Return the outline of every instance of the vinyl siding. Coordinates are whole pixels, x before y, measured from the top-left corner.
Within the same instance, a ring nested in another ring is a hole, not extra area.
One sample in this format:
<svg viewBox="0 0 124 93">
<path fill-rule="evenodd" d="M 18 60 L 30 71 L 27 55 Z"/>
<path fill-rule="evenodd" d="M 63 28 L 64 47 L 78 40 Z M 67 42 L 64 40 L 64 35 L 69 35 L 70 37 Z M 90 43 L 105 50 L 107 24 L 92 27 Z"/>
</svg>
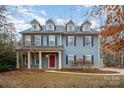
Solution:
<svg viewBox="0 0 124 93">
<path fill-rule="evenodd" d="M 73 54 L 75 56 L 75 60 L 79 60 L 78 59 L 83 57 L 83 55 L 92 55 L 93 57 L 93 62 L 96 67 L 98 67 L 98 63 L 99 65 L 98 61 L 99 57 L 98 59 L 98 39 L 97 35 L 89 35 L 92 36 L 92 40 L 91 41 L 93 40 L 93 42 L 91 42 L 91 46 L 86 46 L 84 45 L 85 41 L 85 35 L 72 35 L 70 36 L 74 36 L 75 40 L 74 41 L 74 46 L 68 46 L 68 35 L 62 35 L 61 38 L 63 47 L 62 54 L 62 68 L 71 67 L 71 65 L 70 64 L 66 64 L 67 61 L 65 60 L 67 59 L 66 55 L 71 54 Z M 47 46 L 47 36 L 49 36 L 49 34 L 41 34 L 41 38 L 43 38 L 43 41 L 42 39 L 40 40 L 44 42 L 42 42 L 41 41 L 41 46 L 42 48 L 42 43 L 43 43 L 43 46 Z M 47 68 L 48 67 L 48 63 L 45 61 L 48 61 L 44 55 L 43 56 L 43 62 L 42 64 L 43 68 Z M 56 37 L 56 45 L 60 45 L 60 35 L 55 35 Z M 32 43 L 30 44 L 34 45 L 34 42 L 33 44 L 35 37 L 34 39 L 35 34 L 32 34 L 31 37 L 32 41 L 31 39 Z M 57 56 L 57 61 L 58 59 L 58 54 Z"/>
<path fill-rule="evenodd" d="M 68 36 L 64 36 L 62 37 L 63 43 L 63 48 L 64 46 L 63 53 L 63 59 L 62 57 L 63 61 L 63 67 L 71 67 L 68 65 L 66 65 L 66 55 L 71 54 L 72 54 L 76 55 L 76 59 L 77 61 L 80 57 L 81 59 L 83 55 L 93 55 L 94 57 L 94 65 L 98 66 L 98 40 L 97 36 L 93 36 L 93 44 L 94 42 L 93 46 L 83 46 L 83 41 L 84 43 L 83 38 L 83 36 L 76 36 L 76 46 L 66 46 L 66 37 Z"/>
</svg>

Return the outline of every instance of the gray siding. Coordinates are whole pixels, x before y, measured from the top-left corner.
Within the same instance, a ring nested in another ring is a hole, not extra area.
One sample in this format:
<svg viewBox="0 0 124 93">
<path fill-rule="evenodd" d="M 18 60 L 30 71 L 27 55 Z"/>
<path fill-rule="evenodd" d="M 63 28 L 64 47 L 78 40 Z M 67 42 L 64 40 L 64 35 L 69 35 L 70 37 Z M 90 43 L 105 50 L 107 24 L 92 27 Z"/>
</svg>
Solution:
<svg viewBox="0 0 124 93">
<path fill-rule="evenodd" d="M 71 67 L 71 65 L 70 64 L 66 64 L 66 55 L 71 54 L 76 55 L 76 59 L 82 58 L 84 54 L 85 55 L 93 55 L 94 57 L 94 65 L 96 65 L 97 67 L 98 63 L 98 40 L 97 36 L 93 36 L 94 38 L 93 37 L 94 45 L 95 46 L 90 46 L 86 47 L 88 46 L 83 46 L 83 36 L 76 36 L 76 46 L 66 46 L 66 36 L 63 36 L 62 38 L 63 42 L 63 46 L 64 46 L 62 57 L 63 55 L 62 62 L 63 62 L 62 65 L 64 67 Z"/>
<path fill-rule="evenodd" d="M 42 57 L 42 67 L 44 68 L 48 68 L 48 58 L 46 58 L 46 54 L 43 54 Z"/>
<path fill-rule="evenodd" d="M 66 38 L 68 35 L 62 35 L 61 38 L 62 42 L 61 40 L 63 46 L 62 57 L 62 68 L 71 67 L 73 66 L 70 64 L 66 64 L 66 55 L 71 54 L 76 55 L 76 59 L 78 60 L 79 58 L 83 58 L 83 55 L 93 55 L 94 63 L 94 64 L 97 68 L 99 64 L 98 59 L 99 59 L 98 56 L 99 55 L 98 52 L 98 39 L 97 35 L 90 35 L 88 36 L 93 36 L 93 47 L 92 45 L 90 46 L 84 46 L 83 44 L 84 42 L 83 37 L 86 35 L 70 35 L 71 36 L 75 36 L 76 38 L 76 46 L 66 46 Z M 45 55 L 44 53 L 42 56 L 43 60 L 42 58 L 42 64 L 43 68 L 48 68 L 48 60 Z M 43 46 L 47 46 L 47 36 L 50 34 L 46 35 L 48 34 L 41 34 L 43 37 Z M 57 39 L 57 44 L 59 47 L 60 43 L 60 35 L 58 34 L 56 35 Z M 34 38 L 35 34 L 32 34 L 31 37 L 32 41 L 31 39 L 32 43 L 31 44 L 33 45 L 36 44 L 32 42 L 35 42 Z M 33 64 L 33 58 L 32 61 L 32 68 L 38 68 L 38 64 L 37 66 Z M 59 61 L 58 57 L 58 54 L 56 54 L 57 69 L 58 67 L 58 59 Z M 24 37 L 23 40 L 24 42 Z M 42 48 L 42 43 L 41 46 Z"/>
</svg>

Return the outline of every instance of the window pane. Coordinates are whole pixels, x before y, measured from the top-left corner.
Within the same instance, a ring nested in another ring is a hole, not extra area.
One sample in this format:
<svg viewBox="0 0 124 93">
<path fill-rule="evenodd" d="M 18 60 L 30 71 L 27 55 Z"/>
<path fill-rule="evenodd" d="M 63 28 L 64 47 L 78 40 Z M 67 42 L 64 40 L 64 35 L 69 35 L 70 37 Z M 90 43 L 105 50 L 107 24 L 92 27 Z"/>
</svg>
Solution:
<svg viewBox="0 0 124 93">
<path fill-rule="evenodd" d="M 31 46 L 31 36 L 25 36 L 25 46 Z"/>
<path fill-rule="evenodd" d="M 33 29 L 36 29 L 38 27 L 35 25 L 33 25 Z"/>
<path fill-rule="evenodd" d="M 49 29 L 51 29 L 53 27 L 50 25 L 48 25 Z"/>
<path fill-rule="evenodd" d="M 73 36 L 69 36 L 68 39 L 68 45 L 70 46 L 74 46 L 74 37 Z"/>
<path fill-rule="evenodd" d="M 86 46 L 90 46 L 91 44 L 91 36 L 85 36 L 85 44 Z"/>
<path fill-rule="evenodd" d="M 41 46 L 41 36 L 40 35 L 36 35 L 35 38 L 35 46 Z"/>
<path fill-rule="evenodd" d="M 68 62 L 71 64 L 74 60 L 74 55 L 68 55 Z"/>
<path fill-rule="evenodd" d="M 67 27 L 67 31 L 74 31 L 74 26 L 72 25 L 68 25 Z"/>
<path fill-rule="evenodd" d="M 54 46 L 55 44 L 55 36 L 54 35 L 52 36 L 53 35 L 49 36 L 49 44 L 50 46 Z"/>
<path fill-rule="evenodd" d="M 90 31 L 90 25 L 84 25 L 83 30 L 86 31 Z"/>
<path fill-rule="evenodd" d="M 72 26 L 69 26 L 69 29 L 72 30 Z"/>
<path fill-rule="evenodd" d="M 54 24 L 47 24 L 46 28 L 47 27 L 46 29 L 49 30 L 54 30 Z"/>
<path fill-rule="evenodd" d="M 85 61 L 91 62 L 91 55 L 86 55 L 85 57 Z"/>
</svg>

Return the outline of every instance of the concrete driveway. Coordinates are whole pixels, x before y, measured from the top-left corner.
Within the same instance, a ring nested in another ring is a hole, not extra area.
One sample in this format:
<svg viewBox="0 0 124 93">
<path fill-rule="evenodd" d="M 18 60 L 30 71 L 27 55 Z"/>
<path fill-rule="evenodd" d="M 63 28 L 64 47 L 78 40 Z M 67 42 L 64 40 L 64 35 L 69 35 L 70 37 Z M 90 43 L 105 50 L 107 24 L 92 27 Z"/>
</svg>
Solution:
<svg viewBox="0 0 124 93">
<path fill-rule="evenodd" d="M 103 68 L 100 70 L 104 70 L 115 71 L 120 72 L 116 74 L 120 75 L 124 75 L 124 69 L 116 68 Z"/>
</svg>

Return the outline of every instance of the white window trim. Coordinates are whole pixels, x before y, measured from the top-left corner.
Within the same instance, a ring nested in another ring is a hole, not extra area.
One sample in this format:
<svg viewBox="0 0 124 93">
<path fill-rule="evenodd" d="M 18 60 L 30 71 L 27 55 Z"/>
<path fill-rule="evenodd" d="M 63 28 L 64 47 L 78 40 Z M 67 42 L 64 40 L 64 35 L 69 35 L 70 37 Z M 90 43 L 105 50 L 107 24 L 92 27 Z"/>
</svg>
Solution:
<svg viewBox="0 0 124 93">
<path fill-rule="evenodd" d="M 50 23 L 46 25 L 46 29 L 49 30 L 54 30 L 54 24 L 52 23 Z M 51 25 L 51 29 L 49 29 L 49 25 Z"/>
<path fill-rule="evenodd" d="M 74 31 L 74 25 L 72 25 L 68 24 L 67 27 L 67 31 Z M 72 26 L 72 30 L 70 30 L 70 26 Z"/>
<path fill-rule="evenodd" d="M 74 36 L 68 36 L 68 46 L 74 46 Z M 69 39 L 72 38 L 73 38 L 73 45 L 70 45 L 69 43 Z"/>
<path fill-rule="evenodd" d="M 33 24 L 32 25 L 32 30 L 39 30 L 39 25 L 35 23 Z M 34 25 L 36 25 L 36 29 L 34 29 Z"/>
<path fill-rule="evenodd" d="M 92 55 L 85 55 L 85 59 L 87 62 L 86 57 L 89 57 L 91 59 L 87 61 L 93 62 L 92 61 Z"/>
<path fill-rule="evenodd" d="M 73 61 L 74 61 L 74 54 L 68 54 L 68 64 L 72 64 Z M 73 59 L 69 59 L 70 57 L 73 57 Z M 71 62 L 72 61 L 72 62 Z M 71 62 L 71 63 L 70 62 Z"/>
<path fill-rule="evenodd" d="M 92 37 L 90 36 L 85 36 L 85 47 L 86 46 L 91 46 L 92 44 L 91 45 Z M 88 45 L 86 43 L 87 41 L 86 38 L 91 39 L 89 40 L 90 44 Z"/>
<path fill-rule="evenodd" d="M 50 46 L 55 46 L 55 35 L 49 35 L 49 47 Z M 53 39 L 54 43 L 53 45 L 50 44 L 50 40 L 51 42 L 50 38 L 51 39 Z"/>
<path fill-rule="evenodd" d="M 41 39 L 41 35 L 35 35 L 35 41 L 35 46 L 41 46 Z M 38 37 L 39 39 L 40 40 L 36 40 Z M 36 42 L 40 42 L 40 43 L 37 44 Z"/>
<path fill-rule="evenodd" d="M 87 24 L 84 25 L 82 30 L 85 31 L 91 31 L 90 26 L 91 25 L 85 25 Z M 84 28 L 87 26 L 88 26 L 88 29 Z"/>
<path fill-rule="evenodd" d="M 25 38 L 25 46 L 31 46 L 31 36 L 30 35 L 26 35 Z M 27 38 L 29 38 L 29 41 L 26 41 Z"/>
</svg>

